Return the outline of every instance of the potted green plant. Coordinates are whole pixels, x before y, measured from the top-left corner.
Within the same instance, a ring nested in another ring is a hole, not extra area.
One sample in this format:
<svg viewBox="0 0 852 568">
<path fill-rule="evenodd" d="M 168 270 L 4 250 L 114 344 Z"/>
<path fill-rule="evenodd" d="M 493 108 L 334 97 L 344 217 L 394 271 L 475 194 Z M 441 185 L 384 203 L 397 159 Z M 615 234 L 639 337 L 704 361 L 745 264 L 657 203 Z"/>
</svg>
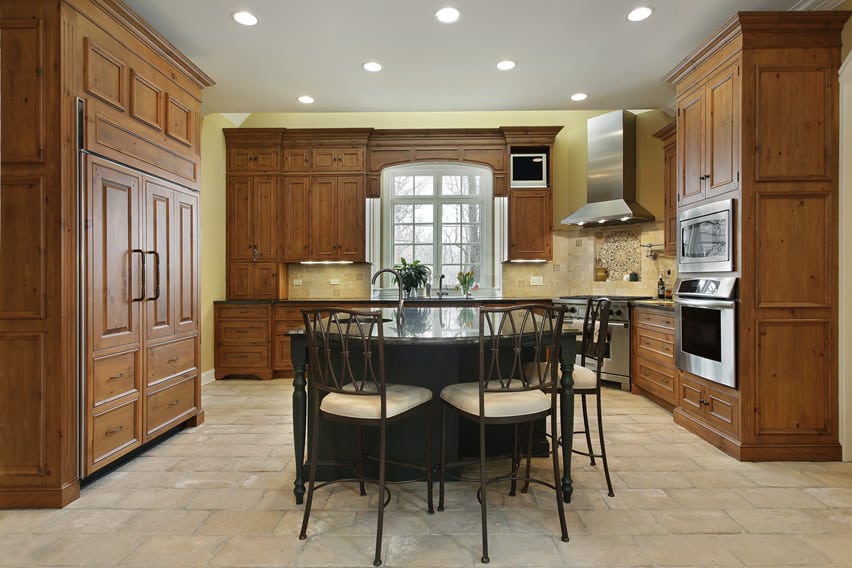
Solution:
<svg viewBox="0 0 852 568">
<path fill-rule="evenodd" d="M 430 271 L 429 267 L 418 260 L 408 263 L 404 257 L 400 259 L 400 263 L 395 265 L 394 268 L 399 275 L 400 280 L 407 296 L 411 295 L 412 291 L 424 285 L 428 282 Z M 393 282 L 396 283 L 396 277 Z"/>
</svg>

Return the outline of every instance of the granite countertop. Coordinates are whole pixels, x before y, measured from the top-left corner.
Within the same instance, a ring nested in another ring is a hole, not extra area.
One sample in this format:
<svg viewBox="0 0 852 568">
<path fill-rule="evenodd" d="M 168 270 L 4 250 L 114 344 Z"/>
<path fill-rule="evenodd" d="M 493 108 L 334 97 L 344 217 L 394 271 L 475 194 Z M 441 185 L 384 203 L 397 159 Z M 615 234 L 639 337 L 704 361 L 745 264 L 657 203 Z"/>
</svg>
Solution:
<svg viewBox="0 0 852 568">
<path fill-rule="evenodd" d="M 674 311 L 674 301 L 670 299 L 646 299 L 642 300 L 634 300 L 630 302 L 631 305 L 637 307 L 652 308 L 669 311 Z"/>
</svg>

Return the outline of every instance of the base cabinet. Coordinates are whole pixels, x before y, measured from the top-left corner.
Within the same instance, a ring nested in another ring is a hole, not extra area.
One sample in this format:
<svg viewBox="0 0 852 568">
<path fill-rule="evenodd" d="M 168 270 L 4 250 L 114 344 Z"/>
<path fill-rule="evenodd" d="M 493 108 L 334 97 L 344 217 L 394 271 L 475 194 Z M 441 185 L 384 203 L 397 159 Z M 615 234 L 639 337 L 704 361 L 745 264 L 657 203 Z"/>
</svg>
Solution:
<svg viewBox="0 0 852 568">
<path fill-rule="evenodd" d="M 672 409 L 677 403 L 678 375 L 675 359 L 675 327 L 673 311 L 648 308 L 634 307 L 632 314 L 632 336 L 631 340 L 632 360 L 631 384 L 633 392 L 647 395 L 667 408 Z"/>
<path fill-rule="evenodd" d="M 272 379 L 270 344 L 270 330 L 271 304 L 216 303 L 214 308 L 215 326 L 215 378 L 220 379 L 230 375 L 251 375 L 263 379 Z"/>
<path fill-rule="evenodd" d="M 699 429 L 713 435 L 703 437 L 715 445 L 723 448 L 731 441 L 738 439 L 740 431 L 739 418 L 739 399 L 737 391 L 711 382 L 681 370 L 678 394 L 678 407 L 675 412 L 675 421 L 691 430 Z"/>
</svg>

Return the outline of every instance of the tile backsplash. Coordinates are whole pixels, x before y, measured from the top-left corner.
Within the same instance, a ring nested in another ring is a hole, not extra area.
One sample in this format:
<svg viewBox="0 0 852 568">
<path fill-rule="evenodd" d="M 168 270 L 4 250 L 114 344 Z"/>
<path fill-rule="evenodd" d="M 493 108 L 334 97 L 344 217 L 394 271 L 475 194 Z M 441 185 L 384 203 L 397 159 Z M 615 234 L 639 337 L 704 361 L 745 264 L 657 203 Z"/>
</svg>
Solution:
<svg viewBox="0 0 852 568">
<path fill-rule="evenodd" d="M 573 229 L 554 232 L 553 243 L 554 256 L 552 262 L 540 263 L 503 263 L 502 293 L 503 297 L 550 297 L 579 294 L 614 295 L 655 295 L 660 272 L 668 284 L 672 285 L 676 276 L 676 258 L 657 253 L 655 258 L 648 257 L 649 249 L 641 244 L 661 244 L 651 248 L 656 251 L 661 250 L 664 237 L 662 221 L 614 229 Z M 288 266 L 289 294 L 290 299 L 369 299 L 371 292 L 370 278 L 375 268 L 370 264 L 330 265 L 310 265 L 294 264 Z M 599 264 L 608 269 L 607 280 L 595 282 L 595 268 Z M 639 281 L 624 281 L 624 275 L 635 271 L 639 276 Z M 531 284 L 540 281 L 541 285 Z"/>
</svg>

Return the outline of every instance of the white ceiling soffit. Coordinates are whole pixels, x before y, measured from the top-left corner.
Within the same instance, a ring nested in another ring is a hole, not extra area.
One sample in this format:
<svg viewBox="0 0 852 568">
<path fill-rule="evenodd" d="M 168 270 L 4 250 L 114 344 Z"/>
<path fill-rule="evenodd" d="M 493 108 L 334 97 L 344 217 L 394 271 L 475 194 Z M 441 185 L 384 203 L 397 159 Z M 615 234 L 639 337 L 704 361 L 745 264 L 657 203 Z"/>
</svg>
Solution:
<svg viewBox="0 0 852 568">
<path fill-rule="evenodd" d="M 330 0 L 298 2 L 275 0 L 246 0 L 237 5 L 231 0 L 124 0 L 127 4 L 217 82 L 203 93 L 205 112 L 232 113 L 275 112 L 358 112 L 580 110 L 635 108 L 672 108 L 675 91 L 662 78 L 738 10 L 828 9 L 839 4 L 836 0 L 648 0 L 654 15 L 640 23 L 629 23 L 624 16 L 642 0 L 454 0 L 451 4 L 462 12 L 457 24 L 438 24 L 433 13 L 444 4 L 436 0 Z M 247 27 L 235 23 L 230 16 L 237 8 L 251 10 L 259 19 L 257 26 Z M 378 73 L 364 72 L 362 64 L 375 59 L 385 67 Z M 495 64 L 504 59 L 516 60 L 517 68 L 499 72 Z M 589 93 L 586 101 L 572 102 L 569 96 L 578 92 Z M 300 95 L 312 95 L 316 103 L 307 105 L 296 101 Z"/>
</svg>

